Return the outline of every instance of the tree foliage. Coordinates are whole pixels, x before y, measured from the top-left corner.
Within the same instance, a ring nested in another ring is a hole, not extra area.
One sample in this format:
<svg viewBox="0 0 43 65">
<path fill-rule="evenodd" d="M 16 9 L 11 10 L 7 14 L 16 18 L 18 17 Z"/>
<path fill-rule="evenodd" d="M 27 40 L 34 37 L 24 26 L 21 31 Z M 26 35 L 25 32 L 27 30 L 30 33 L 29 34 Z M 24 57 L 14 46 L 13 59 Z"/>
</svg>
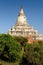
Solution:
<svg viewBox="0 0 43 65">
<path fill-rule="evenodd" d="M 18 65 L 43 65 L 43 42 L 40 42 L 31 44 L 27 43 L 27 39 L 23 37 L 13 37 L 9 35 L 4 34 L 0 34 L 0 59 L 4 60 L 6 60 L 6 59 L 10 62 L 19 62 Z M 5 59 L 3 59 L 3 58 L 4 58 Z"/>
<path fill-rule="evenodd" d="M 27 44 L 26 47 L 25 51 L 21 64 L 22 65 L 26 65 L 24 64 L 29 65 L 43 65 L 43 43 L 37 43 L 39 44 L 33 43 L 35 44 Z M 23 60 L 24 59 L 25 57 L 25 60 Z M 25 63 L 26 62 L 28 63 Z"/>
<path fill-rule="evenodd" d="M 15 61 L 16 59 L 16 61 L 20 60 L 20 59 L 22 55 L 22 49 L 20 43 L 18 43 L 15 39 L 14 41 L 14 37 L 10 36 L 11 35 L 1 34 L 0 37 L 0 56 L 3 57 L 3 56 L 8 58 L 10 62 L 11 61 Z"/>
</svg>

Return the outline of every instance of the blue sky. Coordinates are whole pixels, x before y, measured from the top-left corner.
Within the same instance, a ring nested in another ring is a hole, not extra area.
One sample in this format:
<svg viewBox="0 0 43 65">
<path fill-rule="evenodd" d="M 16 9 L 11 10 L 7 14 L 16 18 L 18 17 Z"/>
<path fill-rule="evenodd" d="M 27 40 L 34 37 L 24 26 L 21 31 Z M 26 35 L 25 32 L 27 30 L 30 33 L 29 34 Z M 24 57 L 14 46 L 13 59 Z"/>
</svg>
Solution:
<svg viewBox="0 0 43 65">
<path fill-rule="evenodd" d="M 19 13 L 20 7 L 22 5 L 24 9 L 24 11 L 28 21 L 28 25 L 29 24 L 35 28 L 37 30 L 38 30 L 39 33 L 43 34 L 43 0 L 0 0 L 0 33 L 5 33 L 15 24 Z"/>
</svg>

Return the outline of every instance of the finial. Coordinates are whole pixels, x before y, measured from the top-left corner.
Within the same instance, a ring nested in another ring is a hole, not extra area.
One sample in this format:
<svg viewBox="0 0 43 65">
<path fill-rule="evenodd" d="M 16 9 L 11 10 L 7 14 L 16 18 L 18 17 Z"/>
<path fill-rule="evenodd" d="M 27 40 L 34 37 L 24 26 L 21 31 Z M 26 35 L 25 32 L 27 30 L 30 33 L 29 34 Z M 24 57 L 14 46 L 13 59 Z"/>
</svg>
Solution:
<svg viewBox="0 0 43 65">
<path fill-rule="evenodd" d="M 24 15 L 24 11 L 22 5 L 20 8 L 20 14 L 18 15 Z"/>
<path fill-rule="evenodd" d="M 23 7 L 21 4 L 20 10 L 24 8 Z"/>
</svg>

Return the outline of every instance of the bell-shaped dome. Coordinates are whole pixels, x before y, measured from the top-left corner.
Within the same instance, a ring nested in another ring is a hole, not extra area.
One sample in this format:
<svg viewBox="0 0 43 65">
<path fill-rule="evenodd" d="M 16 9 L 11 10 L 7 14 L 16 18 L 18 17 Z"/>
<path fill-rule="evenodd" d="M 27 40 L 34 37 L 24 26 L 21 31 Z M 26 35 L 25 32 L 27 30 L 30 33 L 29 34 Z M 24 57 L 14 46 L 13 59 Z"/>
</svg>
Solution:
<svg viewBox="0 0 43 65">
<path fill-rule="evenodd" d="M 24 12 L 23 8 L 20 8 L 20 12 L 18 17 L 17 20 L 16 25 L 27 25 L 27 20 L 25 14 L 24 16 Z"/>
</svg>

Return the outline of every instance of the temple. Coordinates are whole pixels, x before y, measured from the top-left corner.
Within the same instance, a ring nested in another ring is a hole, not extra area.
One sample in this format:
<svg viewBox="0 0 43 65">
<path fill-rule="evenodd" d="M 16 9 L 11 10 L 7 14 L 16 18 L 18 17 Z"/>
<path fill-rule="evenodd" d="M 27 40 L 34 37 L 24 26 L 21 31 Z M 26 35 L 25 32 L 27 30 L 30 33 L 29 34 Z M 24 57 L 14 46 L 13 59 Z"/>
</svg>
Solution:
<svg viewBox="0 0 43 65">
<path fill-rule="evenodd" d="M 24 12 L 23 8 L 20 8 L 20 10 L 16 23 L 8 32 L 8 34 L 12 35 L 13 36 L 18 36 L 27 37 L 29 39 L 29 43 L 32 43 L 34 39 L 35 40 L 43 40 L 43 38 L 41 34 L 39 34 L 37 30 L 36 30 L 27 23 L 27 19 L 24 13 Z"/>
</svg>

